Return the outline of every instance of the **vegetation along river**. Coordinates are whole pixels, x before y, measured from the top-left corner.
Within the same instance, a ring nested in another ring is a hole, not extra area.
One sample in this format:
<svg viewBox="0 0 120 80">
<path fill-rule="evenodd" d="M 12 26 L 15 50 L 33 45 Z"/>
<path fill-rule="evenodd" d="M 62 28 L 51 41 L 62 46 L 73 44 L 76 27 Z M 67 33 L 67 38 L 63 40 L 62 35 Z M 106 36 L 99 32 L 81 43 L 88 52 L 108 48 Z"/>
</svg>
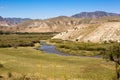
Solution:
<svg viewBox="0 0 120 80">
<path fill-rule="evenodd" d="M 41 50 L 47 53 L 52 54 L 56 54 L 64 56 L 76 56 L 74 55 L 69 54 L 62 52 L 58 51 L 55 47 L 56 46 L 46 44 L 45 42 L 41 42 L 40 45 L 41 43 L 41 47 L 37 48 L 37 50 Z M 100 55 L 98 55 L 93 57 L 97 58 L 101 58 L 103 56 Z M 83 57 L 84 57 L 84 56 L 83 55 Z"/>
</svg>

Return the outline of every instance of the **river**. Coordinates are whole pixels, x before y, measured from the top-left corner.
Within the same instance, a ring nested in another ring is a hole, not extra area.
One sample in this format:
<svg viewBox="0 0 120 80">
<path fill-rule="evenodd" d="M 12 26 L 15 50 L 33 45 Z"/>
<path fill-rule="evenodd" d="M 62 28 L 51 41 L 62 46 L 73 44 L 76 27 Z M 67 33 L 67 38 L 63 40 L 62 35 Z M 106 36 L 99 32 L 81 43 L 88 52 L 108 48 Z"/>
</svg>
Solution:
<svg viewBox="0 0 120 80">
<path fill-rule="evenodd" d="M 56 49 L 55 46 L 46 44 L 45 42 L 40 42 L 41 46 L 42 47 L 37 48 L 37 50 L 40 50 L 47 53 L 52 54 L 56 54 L 64 56 L 76 56 L 74 55 L 73 55 L 61 52 Z M 92 56 L 95 58 L 102 58 L 102 55 L 98 55 L 96 56 Z M 86 57 L 84 56 L 79 56 L 82 57 Z"/>
<path fill-rule="evenodd" d="M 65 56 L 72 56 L 72 55 L 61 52 L 56 49 L 55 46 L 46 44 L 45 42 L 41 42 L 40 45 L 41 43 L 41 47 L 37 48 L 37 50 L 40 50 L 50 54 L 57 54 Z"/>
</svg>

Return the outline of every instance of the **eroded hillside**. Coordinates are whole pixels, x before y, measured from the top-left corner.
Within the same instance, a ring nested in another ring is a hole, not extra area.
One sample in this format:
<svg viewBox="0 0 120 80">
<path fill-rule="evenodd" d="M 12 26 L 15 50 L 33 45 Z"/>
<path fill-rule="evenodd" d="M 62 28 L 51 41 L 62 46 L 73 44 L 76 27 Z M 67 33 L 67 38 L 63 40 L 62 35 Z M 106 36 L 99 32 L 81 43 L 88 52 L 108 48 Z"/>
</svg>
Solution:
<svg viewBox="0 0 120 80">
<path fill-rule="evenodd" d="M 59 17 L 54 18 L 43 20 L 36 20 L 28 21 L 18 25 L 16 29 L 16 31 L 21 32 L 61 32 L 65 31 L 69 29 L 71 29 L 75 26 L 79 24 L 80 24 L 81 19 L 72 18 L 63 16 L 61 16 Z"/>
<path fill-rule="evenodd" d="M 79 41 L 88 42 L 88 41 L 95 42 L 111 41 L 116 41 L 120 42 L 120 22 L 104 22 L 106 23 L 88 24 L 82 24 L 77 26 L 73 29 L 69 29 L 68 31 L 64 32 L 61 33 L 53 37 L 53 38 L 57 38 L 65 40 Z"/>
</svg>

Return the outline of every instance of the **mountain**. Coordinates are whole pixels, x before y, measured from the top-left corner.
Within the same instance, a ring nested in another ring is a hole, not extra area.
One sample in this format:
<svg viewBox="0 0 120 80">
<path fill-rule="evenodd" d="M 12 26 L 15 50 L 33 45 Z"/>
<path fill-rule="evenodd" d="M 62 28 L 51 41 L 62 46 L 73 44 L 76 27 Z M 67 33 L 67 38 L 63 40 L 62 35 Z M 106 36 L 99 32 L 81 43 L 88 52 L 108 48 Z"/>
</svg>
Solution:
<svg viewBox="0 0 120 80">
<path fill-rule="evenodd" d="M 21 32 L 63 32 L 69 30 L 67 29 L 72 29 L 77 26 L 83 24 L 98 24 L 108 22 L 118 22 L 120 21 L 120 17 L 112 16 L 108 17 L 94 18 L 77 18 L 64 16 L 60 16 L 58 17 L 53 18 L 42 20 L 33 20 L 27 21 L 17 25 L 17 27 L 14 27 L 17 29 L 14 31 Z"/>
<path fill-rule="evenodd" d="M 5 22 L 6 21 L 13 24 L 17 24 L 27 21 L 31 20 L 33 19 L 27 18 L 5 18 Z"/>
<path fill-rule="evenodd" d="M 110 13 L 102 11 L 97 11 L 93 12 L 82 12 L 78 14 L 73 15 L 72 17 L 79 18 L 98 18 L 103 17 L 116 16 L 120 16 L 120 14 L 114 13 Z"/>
<path fill-rule="evenodd" d="M 3 21 L 4 20 L 3 17 L 0 16 L 0 21 Z"/>
<path fill-rule="evenodd" d="M 5 21 L 3 17 L 0 16 L 0 26 L 9 26 L 7 22 Z"/>
<path fill-rule="evenodd" d="M 25 18 L 4 18 L 0 16 L 0 26 L 9 26 L 7 27 L 12 26 L 16 26 L 16 25 L 26 21 L 32 20 L 33 19 Z"/>
<path fill-rule="evenodd" d="M 120 42 L 120 18 L 119 14 L 113 13 L 109 13 L 101 11 L 95 11 L 97 12 L 93 12 L 85 13 L 86 12 L 81 13 L 83 16 L 84 17 L 78 16 L 82 18 L 80 18 L 72 16 L 73 17 L 61 16 L 57 17 L 43 20 L 38 20 L 40 19 L 34 20 L 29 19 L 13 18 L 4 18 L 0 17 L 0 30 L 4 31 L 19 32 L 59 32 L 59 34 L 58 34 L 52 38 L 57 38 L 65 40 L 79 41 L 84 42 L 97 42 L 112 41 L 116 41 Z M 12 26 L 13 27 L 8 27 L 8 26 Z"/>
<path fill-rule="evenodd" d="M 73 18 L 64 16 L 61 16 L 53 18 L 42 20 L 35 20 L 27 21 L 18 25 L 17 26 L 16 31 L 19 32 L 62 32 L 68 30 L 66 29 L 70 29 L 79 24 L 80 24 L 81 19 Z"/>
</svg>

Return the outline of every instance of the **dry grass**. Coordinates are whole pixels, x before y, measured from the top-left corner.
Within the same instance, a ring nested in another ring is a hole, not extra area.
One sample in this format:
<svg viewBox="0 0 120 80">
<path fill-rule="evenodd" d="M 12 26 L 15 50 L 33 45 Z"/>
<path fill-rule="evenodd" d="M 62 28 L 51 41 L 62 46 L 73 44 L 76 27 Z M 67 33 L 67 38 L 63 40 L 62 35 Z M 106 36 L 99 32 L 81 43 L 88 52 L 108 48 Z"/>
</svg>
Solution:
<svg viewBox="0 0 120 80">
<path fill-rule="evenodd" d="M 111 80 L 111 79 L 113 76 L 114 72 L 114 68 L 113 63 L 110 62 L 108 63 L 102 59 L 93 58 L 87 57 L 75 57 L 71 56 L 67 57 L 68 56 L 62 56 L 51 54 L 46 54 L 40 51 L 35 50 L 31 47 L 19 47 L 18 49 L 12 48 L 0 48 L 0 63 L 5 67 L 1 68 L 0 69 L 0 75 L 3 75 L 5 79 L 8 75 L 9 71 L 12 75 L 13 76 L 8 78 L 10 79 L 13 80 L 27 80 L 28 78 L 32 78 L 29 80 L 37 80 L 35 79 L 42 80 Z"/>
</svg>

